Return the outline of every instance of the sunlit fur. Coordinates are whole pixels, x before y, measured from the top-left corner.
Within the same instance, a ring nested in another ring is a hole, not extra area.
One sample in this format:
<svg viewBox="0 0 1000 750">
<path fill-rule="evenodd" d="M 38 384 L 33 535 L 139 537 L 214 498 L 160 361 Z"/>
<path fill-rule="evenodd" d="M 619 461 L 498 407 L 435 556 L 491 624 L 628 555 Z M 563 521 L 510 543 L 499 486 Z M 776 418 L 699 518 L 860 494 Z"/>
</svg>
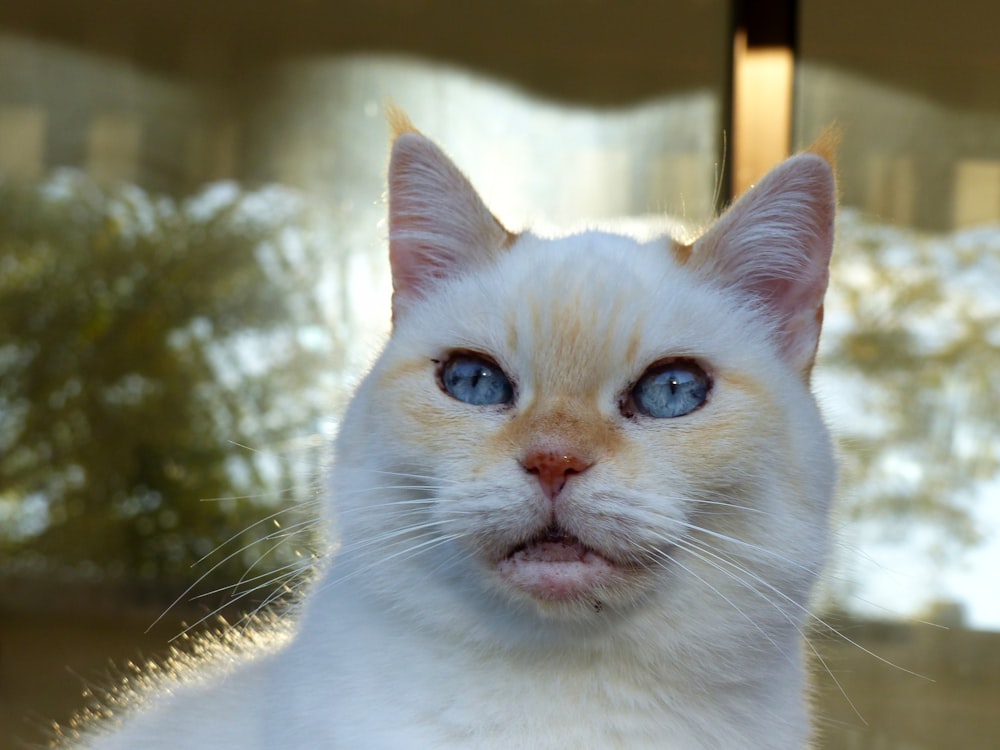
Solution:
<svg viewBox="0 0 1000 750">
<path fill-rule="evenodd" d="M 802 749 L 810 736 L 802 646 L 810 595 L 828 547 L 827 512 L 835 476 L 828 437 L 808 388 L 830 252 L 834 196 L 832 171 L 821 157 L 804 154 L 780 166 L 691 248 L 664 238 L 646 244 L 596 231 L 553 240 L 503 231 L 443 153 L 407 126 L 397 140 L 390 176 L 390 225 L 395 286 L 393 335 L 342 419 L 330 485 L 329 517 L 339 544 L 303 607 L 296 634 L 278 650 L 223 673 L 192 669 L 195 684 L 160 695 L 122 730 L 83 746 L 97 748 L 504 748 Z M 571 477 L 556 501 L 560 526 L 621 564 L 622 575 L 589 597 L 541 601 L 509 585 L 497 572 L 496 562 L 544 528 L 553 509 L 520 460 L 539 447 L 586 457 L 589 469 Z M 713 384 L 705 405 L 679 418 L 657 419 L 623 412 L 623 398 L 651 364 L 672 357 L 693 359 Z M 438 386 L 438 368 L 454 349 L 479 353 L 496 361 L 516 387 L 513 404 L 484 407 L 459 402 Z"/>
</svg>

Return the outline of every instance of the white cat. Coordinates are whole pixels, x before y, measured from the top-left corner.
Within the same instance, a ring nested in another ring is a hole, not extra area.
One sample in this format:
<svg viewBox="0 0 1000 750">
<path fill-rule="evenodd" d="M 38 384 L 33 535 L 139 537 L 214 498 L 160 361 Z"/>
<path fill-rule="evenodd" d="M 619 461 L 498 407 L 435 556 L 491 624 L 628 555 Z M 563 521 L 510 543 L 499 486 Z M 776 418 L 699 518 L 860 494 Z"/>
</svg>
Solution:
<svg viewBox="0 0 1000 750">
<path fill-rule="evenodd" d="M 646 243 L 593 231 L 553 240 L 508 232 L 494 219 L 462 174 L 435 145 L 399 117 L 389 173 L 390 257 L 394 282 L 392 337 L 346 412 L 336 447 L 330 511 L 340 544 L 303 605 L 292 633 L 276 648 L 216 647 L 212 656 L 118 695 L 124 706 L 86 730 L 77 747 L 101 750 L 525 748 L 802 749 L 811 736 L 802 645 L 809 597 L 828 546 L 827 513 L 835 477 L 830 443 L 809 389 L 832 243 L 836 191 L 831 166 L 819 154 L 800 154 L 777 167 L 690 246 L 665 238 Z"/>
</svg>

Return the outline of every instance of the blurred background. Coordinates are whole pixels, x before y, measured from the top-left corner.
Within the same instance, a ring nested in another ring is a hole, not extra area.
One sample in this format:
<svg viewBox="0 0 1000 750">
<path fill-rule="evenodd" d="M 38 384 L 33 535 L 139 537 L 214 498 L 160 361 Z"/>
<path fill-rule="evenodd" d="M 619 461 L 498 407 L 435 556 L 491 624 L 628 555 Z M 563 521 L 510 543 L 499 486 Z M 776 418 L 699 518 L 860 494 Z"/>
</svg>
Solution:
<svg viewBox="0 0 1000 750">
<path fill-rule="evenodd" d="M 1000 5 L 974 0 L 840 0 L 519 0 L 455 3 L 444 0 L 38 0 L 0 5 L 0 747 L 37 747 L 113 670 L 187 644 L 177 635 L 223 614 L 233 623 L 295 588 L 316 549 L 315 518 L 327 443 L 344 398 L 387 332 L 389 291 L 382 192 L 389 144 L 383 105 L 395 101 L 465 169 L 496 214 L 512 229 L 626 219 L 641 228 L 663 214 L 697 228 L 786 154 L 805 147 L 833 122 L 845 132 L 838 156 L 843 208 L 816 387 L 840 446 L 843 478 L 837 514 L 838 552 L 813 627 L 822 748 L 995 748 L 1000 734 L 1000 502 L 1000 386 L 1000 41 Z"/>
</svg>

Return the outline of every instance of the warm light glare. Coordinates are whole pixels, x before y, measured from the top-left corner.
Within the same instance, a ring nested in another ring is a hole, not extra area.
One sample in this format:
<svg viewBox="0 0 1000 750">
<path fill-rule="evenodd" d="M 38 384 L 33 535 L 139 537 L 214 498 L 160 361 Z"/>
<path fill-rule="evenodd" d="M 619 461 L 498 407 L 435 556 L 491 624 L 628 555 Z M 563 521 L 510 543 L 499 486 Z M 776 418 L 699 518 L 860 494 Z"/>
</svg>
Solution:
<svg viewBox="0 0 1000 750">
<path fill-rule="evenodd" d="M 783 47 L 748 48 L 745 32 L 739 32 L 734 43 L 734 59 L 733 174 L 735 193 L 742 193 L 773 166 L 787 156 L 790 148 L 793 71 L 794 60 L 791 49 Z"/>
</svg>

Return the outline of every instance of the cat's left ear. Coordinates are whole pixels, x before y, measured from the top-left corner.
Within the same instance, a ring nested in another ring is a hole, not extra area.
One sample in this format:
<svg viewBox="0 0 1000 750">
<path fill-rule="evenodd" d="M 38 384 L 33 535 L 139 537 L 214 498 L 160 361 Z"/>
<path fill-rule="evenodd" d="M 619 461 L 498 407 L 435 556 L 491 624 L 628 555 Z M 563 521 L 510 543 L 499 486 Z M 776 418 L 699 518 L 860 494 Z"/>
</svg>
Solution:
<svg viewBox="0 0 1000 750">
<path fill-rule="evenodd" d="M 430 140 L 415 130 L 403 114 L 393 111 L 389 115 L 396 133 L 390 160 L 388 185 L 390 262 L 393 281 L 392 313 L 397 321 L 412 301 L 427 295 L 441 279 L 457 275 L 492 258 L 515 239 L 492 215 L 468 180 L 445 154 Z"/>
<path fill-rule="evenodd" d="M 822 322 L 823 300 L 828 281 L 836 208 L 836 182 L 833 168 L 827 158 L 816 153 L 804 153 L 784 161 L 740 198 L 694 245 L 685 259 L 685 265 L 707 275 L 715 281 L 742 293 L 754 303 L 763 305 L 767 314 L 776 323 L 779 347 L 785 360 L 807 380 L 815 357 Z"/>
</svg>

